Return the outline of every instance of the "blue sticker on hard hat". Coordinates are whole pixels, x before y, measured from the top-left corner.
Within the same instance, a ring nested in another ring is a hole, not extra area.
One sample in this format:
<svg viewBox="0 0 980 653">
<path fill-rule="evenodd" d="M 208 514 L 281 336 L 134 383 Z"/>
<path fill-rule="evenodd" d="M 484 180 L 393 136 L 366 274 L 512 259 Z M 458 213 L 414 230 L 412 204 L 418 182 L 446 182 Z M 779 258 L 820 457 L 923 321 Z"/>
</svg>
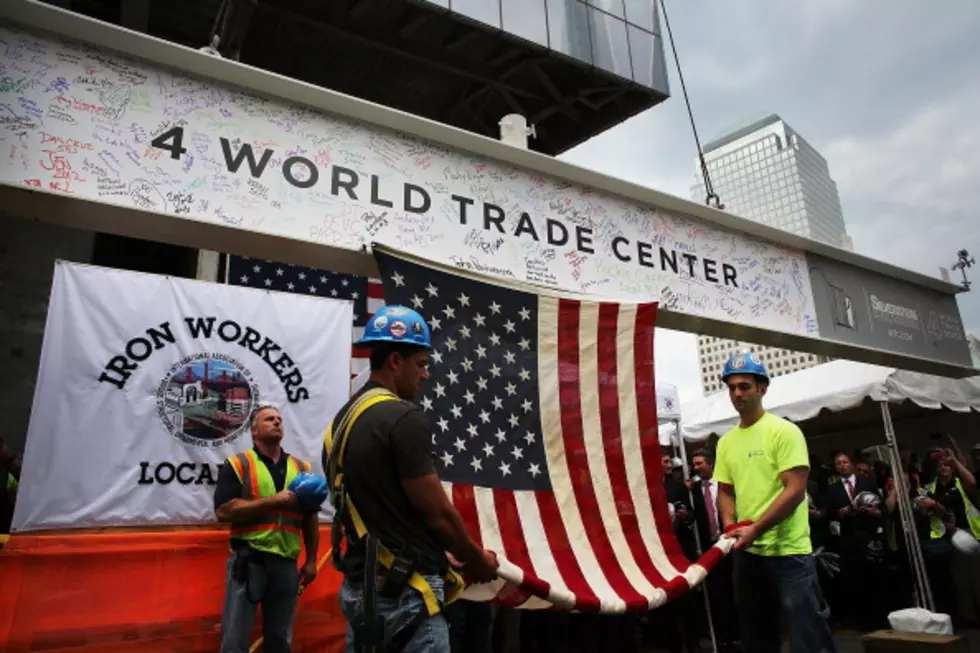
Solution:
<svg viewBox="0 0 980 653">
<path fill-rule="evenodd" d="M 730 365 L 732 369 L 741 369 L 745 367 L 746 361 L 744 357 L 740 356 L 731 360 Z"/>
<path fill-rule="evenodd" d="M 751 361 L 754 363 L 758 365 L 762 365 L 762 361 L 758 354 L 754 353 L 753 352 L 750 356 Z"/>
<path fill-rule="evenodd" d="M 404 322 L 400 321 L 393 321 L 390 327 L 390 332 L 393 336 L 397 338 L 401 338 L 405 336 L 407 328 Z"/>
<path fill-rule="evenodd" d="M 412 325 L 413 332 L 418 335 L 422 335 L 424 332 L 424 328 L 423 323 L 415 321 Z"/>
<path fill-rule="evenodd" d="M 403 316 L 409 315 L 409 311 L 402 307 L 392 307 L 388 308 L 386 312 L 388 316 L 392 317 Z"/>
<path fill-rule="evenodd" d="M 380 314 L 374 321 L 373 325 L 375 329 L 380 330 L 386 326 L 388 321 L 386 316 Z"/>
</svg>

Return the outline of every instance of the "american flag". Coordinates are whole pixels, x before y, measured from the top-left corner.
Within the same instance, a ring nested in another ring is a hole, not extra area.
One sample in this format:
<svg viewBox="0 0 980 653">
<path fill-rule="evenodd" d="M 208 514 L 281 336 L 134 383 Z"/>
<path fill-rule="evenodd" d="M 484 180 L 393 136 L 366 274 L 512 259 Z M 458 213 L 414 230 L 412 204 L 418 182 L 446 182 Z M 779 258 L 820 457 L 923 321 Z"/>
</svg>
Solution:
<svg viewBox="0 0 980 653">
<path fill-rule="evenodd" d="M 501 558 L 500 580 L 467 588 L 466 599 L 490 600 L 529 609 L 557 606 L 591 612 L 645 611 L 683 594 L 700 582 L 731 545 L 725 540 L 691 565 L 675 538 L 667 506 L 658 441 L 653 356 L 657 304 L 624 304 L 565 299 L 489 283 L 375 250 L 388 303 L 413 307 L 427 319 L 433 334 L 429 379 L 416 399 L 428 416 L 433 434 L 433 453 L 444 488 L 476 540 Z"/>
<path fill-rule="evenodd" d="M 232 255 L 228 257 L 226 281 L 230 284 L 353 301 L 353 342 L 361 337 L 364 326 L 373 314 L 384 304 L 383 287 L 380 280 L 296 265 Z M 369 367 L 368 352 L 362 348 L 352 347 L 351 379 Z"/>
</svg>

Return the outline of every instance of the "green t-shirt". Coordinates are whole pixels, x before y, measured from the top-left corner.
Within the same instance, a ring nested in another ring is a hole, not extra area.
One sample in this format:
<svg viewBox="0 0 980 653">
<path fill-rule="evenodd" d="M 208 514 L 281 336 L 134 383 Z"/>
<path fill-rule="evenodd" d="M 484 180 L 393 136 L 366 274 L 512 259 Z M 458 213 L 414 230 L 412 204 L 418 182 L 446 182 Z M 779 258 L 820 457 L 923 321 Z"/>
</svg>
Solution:
<svg viewBox="0 0 980 653">
<path fill-rule="evenodd" d="M 802 431 L 795 425 L 768 412 L 748 429 L 737 426 L 726 433 L 718 442 L 714 477 L 718 482 L 735 486 L 736 520 L 758 520 L 784 488 L 779 473 L 797 467 L 809 467 L 808 450 Z M 780 556 L 812 553 L 807 504 L 804 500 L 791 515 L 759 537 L 747 550 L 752 553 L 767 556 Z"/>
</svg>

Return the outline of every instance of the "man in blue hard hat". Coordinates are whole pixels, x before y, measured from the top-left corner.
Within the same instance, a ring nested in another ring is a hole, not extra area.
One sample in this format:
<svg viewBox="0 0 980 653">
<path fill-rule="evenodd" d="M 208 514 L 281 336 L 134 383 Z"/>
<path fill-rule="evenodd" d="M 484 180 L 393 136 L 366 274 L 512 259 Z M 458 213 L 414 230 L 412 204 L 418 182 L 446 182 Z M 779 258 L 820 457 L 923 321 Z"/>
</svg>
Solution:
<svg viewBox="0 0 980 653">
<path fill-rule="evenodd" d="M 316 559 L 319 541 L 318 502 L 308 503 L 301 495 L 305 494 L 294 482 L 308 475 L 310 464 L 286 453 L 281 446 L 284 433 L 282 417 L 276 406 L 264 405 L 254 409 L 251 418 L 251 431 L 254 447 L 227 459 L 218 476 L 214 497 L 214 508 L 219 521 L 230 524 L 232 553 L 228 562 L 225 599 L 222 617 L 221 653 L 248 653 L 257 605 L 262 604 L 264 650 L 277 653 L 289 653 L 291 644 L 293 619 L 299 592 L 317 576 Z M 306 559 L 299 570 L 296 563 L 304 547 Z"/>
<path fill-rule="evenodd" d="M 474 542 L 443 489 L 432 458 L 432 432 L 422 411 L 412 400 L 428 377 L 430 330 L 423 317 L 413 310 L 402 306 L 385 306 L 371 317 L 358 344 L 370 348 L 371 379 L 341 409 L 328 428 L 324 444 L 324 464 L 331 486 L 331 500 L 335 508 L 333 548 L 335 566 L 345 575 L 340 595 L 342 609 L 348 620 L 347 650 L 388 650 L 435 653 L 450 653 L 449 630 L 442 608 L 462 590 L 462 581 L 450 564 L 449 559 L 476 583 L 494 579 L 497 559 Z"/>
<path fill-rule="evenodd" d="M 780 620 L 789 630 L 790 650 L 794 653 L 823 653 L 836 651 L 827 620 L 830 612 L 819 588 L 811 546 L 806 498 L 809 464 L 807 446 L 801 430 L 793 424 L 766 411 L 761 404 L 771 380 L 758 354 L 745 352 L 731 356 L 725 366 L 722 377 L 741 422 L 718 441 L 714 476 L 718 483 L 718 511 L 727 534 L 736 538 L 734 557 L 735 592 L 741 642 L 744 650 L 756 653 L 777 653 L 780 649 Z"/>
</svg>

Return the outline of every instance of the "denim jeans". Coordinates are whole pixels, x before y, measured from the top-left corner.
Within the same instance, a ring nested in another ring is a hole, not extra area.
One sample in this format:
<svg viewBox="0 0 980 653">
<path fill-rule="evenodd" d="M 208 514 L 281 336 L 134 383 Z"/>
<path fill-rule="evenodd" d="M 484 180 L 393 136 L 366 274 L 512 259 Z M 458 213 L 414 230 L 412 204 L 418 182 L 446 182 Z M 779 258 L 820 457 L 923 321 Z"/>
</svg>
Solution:
<svg viewBox="0 0 980 653">
<path fill-rule="evenodd" d="M 452 653 L 494 653 L 491 644 L 493 620 L 492 606 L 488 603 L 463 600 L 458 600 L 444 608 L 444 612 L 449 628 L 451 649 Z"/>
<path fill-rule="evenodd" d="M 249 562 L 248 584 L 236 581 L 232 576 L 234 553 L 227 563 L 225 600 L 221 624 L 222 632 L 220 653 L 249 653 L 250 637 L 258 604 L 262 605 L 264 650 L 269 653 L 290 653 L 293 619 L 298 596 L 298 573 L 296 560 L 288 559 L 273 555 L 265 555 L 260 559 Z"/>
<path fill-rule="evenodd" d="M 376 595 L 376 606 L 378 614 L 384 618 L 386 641 L 390 641 L 400 631 L 426 610 L 421 595 L 407 584 L 398 597 L 392 598 Z M 422 621 L 404 647 L 401 653 L 450 653 L 449 629 L 444 614 L 440 613 Z M 360 615 L 363 598 L 363 583 L 350 581 L 346 576 L 340 591 L 341 609 L 347 620 L 346 643 L 345 652 L 354 653 L 353 633 L 350 623 Z M 424 576 L 439 600 L 444 600 L 444 578 L 437 576 Z"/>
<path fill-rule="evenodd" d="M 791 653 L 835 653 L 836 649 L 828 626 L 829 609 L 820 589 L 812 555 L 762 556 L 736 550 L 734 554 L 736 607 L 739 620 L 739 633 L 743 651 L 755 653 L 778 653 L 780 649 L 780 621 L 787 627 L 789 634 L 789 649 Z"/>
</svg>

